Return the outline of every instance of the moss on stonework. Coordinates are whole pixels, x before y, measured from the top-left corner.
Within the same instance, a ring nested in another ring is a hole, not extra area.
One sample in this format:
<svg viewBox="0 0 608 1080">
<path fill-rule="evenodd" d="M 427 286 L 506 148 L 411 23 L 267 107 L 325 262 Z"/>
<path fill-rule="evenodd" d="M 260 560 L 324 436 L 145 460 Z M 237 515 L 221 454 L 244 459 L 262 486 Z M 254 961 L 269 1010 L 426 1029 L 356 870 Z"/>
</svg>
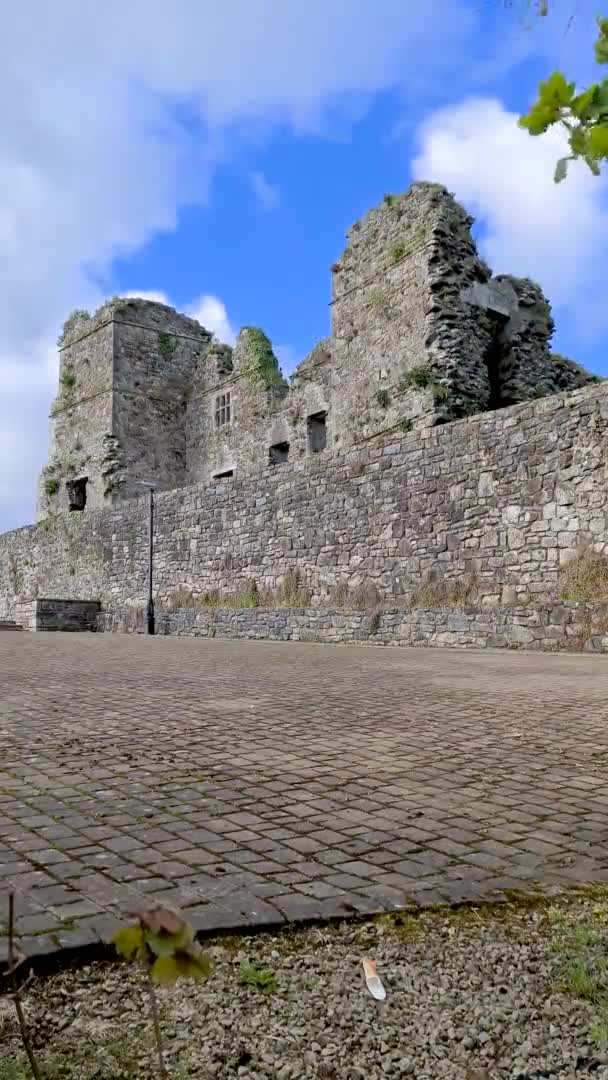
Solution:
<svg viewBox="0 0 608 1080">
<path fill-rule="evenodd" d="M 64 323 L 63 328 L 57 340 L 58 345 L 60 348 L 71 334 L 76 325 L 79 321 L 92 319 L 90 313 L 84 309 L 75 309 L 70 314 Z"/>
<path fill-rule="evenodd" d="M 159 350 L 162 356 L 167 360 L 171 359 L 177 347 L 177 342 L 173 336 L 162 331 L 159 335 Z"/>
<path fill-rule="evenodd" d="M 241 331 L 245 346 L 245 355 L 240 365 L 240 373 L 244 380 L 249 383 L 252 388 L 266 390 L 284 385 L 284 380 L 281 373 L 278 360 L 273 351 L 271 343 L 264 331 L 255 327 L 244 327 Z"/>
</svg>

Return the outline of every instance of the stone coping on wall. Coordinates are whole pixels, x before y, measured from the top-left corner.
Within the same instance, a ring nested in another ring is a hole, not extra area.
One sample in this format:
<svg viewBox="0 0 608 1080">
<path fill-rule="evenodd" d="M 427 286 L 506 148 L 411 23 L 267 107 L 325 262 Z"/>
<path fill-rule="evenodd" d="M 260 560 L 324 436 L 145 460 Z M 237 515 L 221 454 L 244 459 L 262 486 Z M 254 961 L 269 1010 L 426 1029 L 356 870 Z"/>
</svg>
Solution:
<svg viewBox="0 0 608 1080">
<path fill-rule="evenodd" d="M 608 652 L 608 603 L 585 603 L 561 601 L 543 607 L 428 609 L 388 609 L 369 611 L 317 608 L 298 609 L 228 608 L 204 609 L 189 608 L 157 612 L 156 631 L 157 635 L 177 635 L 221 638 L 321 642 L 336 644 L 358 643 L 380 645 L 529 649 L 578 652 Z M 99 631 L 145 633 L 145 617 L 142 609 L 126 608 L 100 612 L 97 624 Z"/>
</svg>

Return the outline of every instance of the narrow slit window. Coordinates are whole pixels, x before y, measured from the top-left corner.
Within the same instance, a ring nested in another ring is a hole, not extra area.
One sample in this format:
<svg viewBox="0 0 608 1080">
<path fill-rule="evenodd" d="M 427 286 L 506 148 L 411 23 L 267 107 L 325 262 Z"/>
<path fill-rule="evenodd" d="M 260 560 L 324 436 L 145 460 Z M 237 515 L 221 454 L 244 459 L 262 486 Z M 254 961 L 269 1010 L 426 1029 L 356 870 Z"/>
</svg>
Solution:
<svg viewBox="0 0 608 1080">
<path fill-rule="evenodd" d="M 212 475 L 214 479 L 220 479 L 233 477 L 234 473 L 234 469 L 229 469 Z"/>
<path fill-rule="evenodd" d="M 327 412 L 320 412 L 307 417 L 308 448 L 310 453 L 317 453 L 323 451 L 327 445 Z"/>
<path fill-rule="evenodd" d="M 217 429 L 231 424 L 232 407 L 231 402 L 231 392 L 228 391 L 217 396 L 215 402 L 215 425 Z"/>
</svg>

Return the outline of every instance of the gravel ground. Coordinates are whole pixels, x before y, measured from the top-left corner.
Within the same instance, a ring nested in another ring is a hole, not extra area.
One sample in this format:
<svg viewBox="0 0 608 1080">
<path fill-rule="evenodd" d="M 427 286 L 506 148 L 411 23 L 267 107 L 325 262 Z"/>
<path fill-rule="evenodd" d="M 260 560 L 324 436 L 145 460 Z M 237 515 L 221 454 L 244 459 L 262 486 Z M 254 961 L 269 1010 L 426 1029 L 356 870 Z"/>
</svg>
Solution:
<svg viewBox="0 0 608 1080">
<path fill-rule="evenodd" d="M 542 907 L 516 906 L 500 909 L 472 909 L 380 918 L 369 922 L 240 938 L 215 938 L 207 944 L 216 969 L 206 984 L 181 983 L 160 991 L 162 1024 L 171 1079 L 191 1077 L 362 1080 L 384 1077 L 470 1080 L 608 1077 L 608 1060 L 597 1027 L 608 1015 L 608 995 L 602 998 L 608 938 L 608 901 L 597 896 Z M 42 979 L 31 979 L 22 992 L 46 1080 L 141 1080 L 157 1076 L 145 989 L 141 976 L 125 965 L 97 964 Z M 0 999 L 0 1080 L 19 1080 L 30 1075 L 24 1070 L 12 1002 Z M 376 1002 L 365 988 L 361 958 L 374 958 L 386 989 L 386 1002 Z M 266 993 L 242 980 L 241 961 L 258 963 L 275 975 Z"/>
</svg>

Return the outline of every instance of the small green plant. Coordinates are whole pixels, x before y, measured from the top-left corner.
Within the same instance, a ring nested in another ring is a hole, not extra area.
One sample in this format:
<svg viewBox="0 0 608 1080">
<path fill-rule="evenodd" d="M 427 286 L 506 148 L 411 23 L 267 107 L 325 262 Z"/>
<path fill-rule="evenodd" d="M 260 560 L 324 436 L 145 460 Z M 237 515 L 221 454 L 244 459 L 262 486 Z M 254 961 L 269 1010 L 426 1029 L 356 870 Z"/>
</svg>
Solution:
<svg viewBox="0 0 608 1080">
<path fill-rule="evenodd" d="M 264 993 L 271 993 L 276 987 L 276 979 L 274 973 L 270 970 L 258 964 L 243 960 L 240 964 L 240 978 L 242 982 Z"/>
<path fill-rule="evenodd" d="M 51 497 L 57 494 L 59 490 L 59 481 L 54 477 L 48 477 L 45 481 L 44 485 L 44 489 L 47 496 Z"/>
<path fill-rule="evenodd" d="M 449 390 L 444 384 L 434 381 L 431 385 L 434 401 L 437 403 L 447 400 L 449 396 Z"/>
<path fill-rule="evenodd" d="M 385 205 L 389 207 L 393 206 L 397 200 L 397 196 L 390 193 L 386 193 L 383 198 Z"/>
<path fill-rule="evenodd" d="M 410 433 L 413 429 L 413 422 L 411 418 L 403 418 L 399 423 L 398 427 L 400 431 L 404 433 Z"/>
<path fill-rule="evenodd" d="M 156 1045 L 159 1062 L 159 1074 L 163 1080 L 168 1080 L 168 1073 L 165 1062 L 155 984 L 173 984 L 181 977 L 197 979 L 207 978 L 212 973 L 209 959 L 196 943 L 193 928 L 176 912 L 159 907 L 138 913 L 136 922 L 120 929 L 114 934 L 113 941 L 117 952 L 127 960 L 138 962 L 143 968 L 146 976 Z"/>
<path fill-rule="evenodd" d="M 76 377 L 72 369 L 68 367 L 66 367 L 59 377 L 59 381 L 63 391 L 67 394 L 76 386 Z"/>
<path fill-rule="evenodd" d="M 407 250 L 406 246 L 402 243 L 397 243 L 389 248 L 389 255 L 392 263 L 395 264 L 405 257 Z"/>
<path fill-rule="evenodd" d="M 429 366 L 424 363 L 419 365 L 415 365 L 405 372 L 400 382 L 400 389 L 405 390 L 412 388 L 417 389 L 424 389 L 433 385 L 433 379 L 431 370 Z"/>
<path fill-rule="evenodd" d="M 591 1025 L 590 1031 L 590 1035 L 593 1042 L 600 1050 L 605 1050 L 608 1045 L 608 1018 L 597 1021 Z"/>
<path fill-rule="evenodd" d="M 159 350 L 162 356 L 167 360 L 171 359 L 177 347 L 177 343 L 174 337 L 167 333 L 161 332 L 159 335 Z"/>
<path fill-rule="evenodd" d="M 387 389 L 382 388 L 377 391 L 375 397 L 378 404 L 382 409 L 387 409 L 390 403 L 390 395 Z"/>
</svg>

